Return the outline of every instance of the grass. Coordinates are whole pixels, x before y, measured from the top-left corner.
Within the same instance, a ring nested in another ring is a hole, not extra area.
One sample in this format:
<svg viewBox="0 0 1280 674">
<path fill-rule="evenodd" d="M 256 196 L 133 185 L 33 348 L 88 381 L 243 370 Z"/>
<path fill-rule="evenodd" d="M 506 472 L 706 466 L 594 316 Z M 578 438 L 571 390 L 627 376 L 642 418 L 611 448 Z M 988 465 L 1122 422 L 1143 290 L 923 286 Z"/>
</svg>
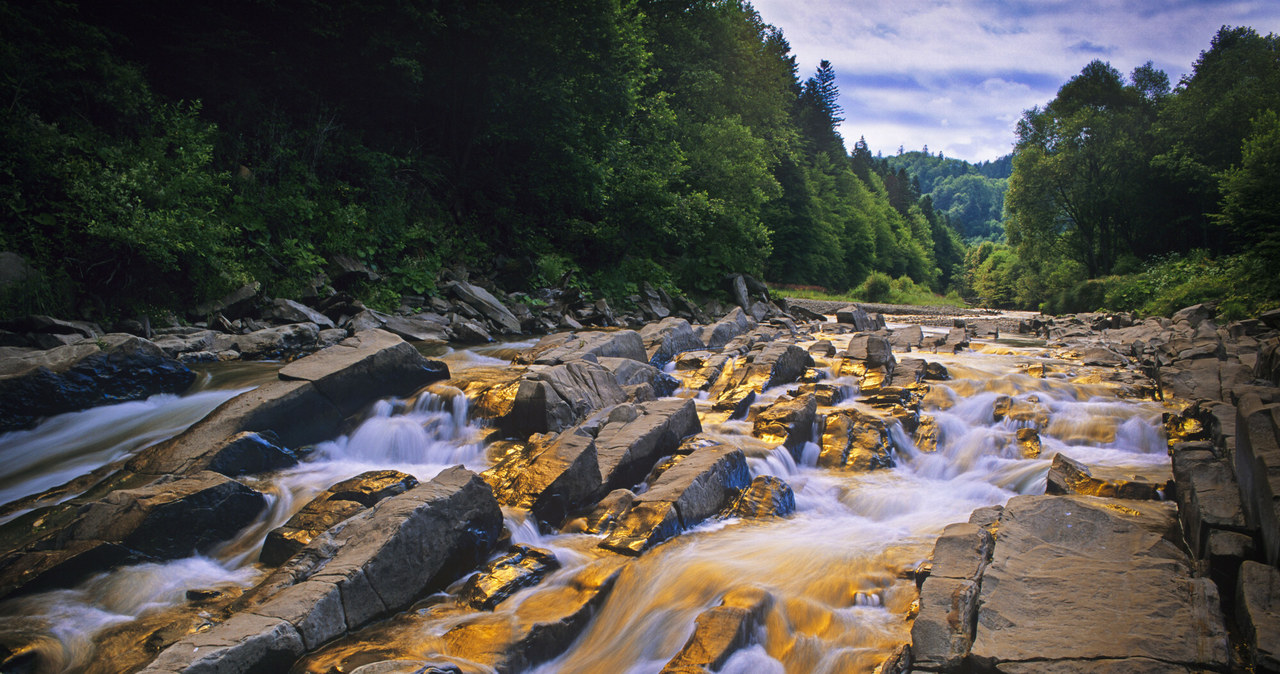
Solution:
<svg viewBox="0 0 1280 674">
<path fill-rule="evenodd" d="M 817 286 L 793 286 L 774 284 L 769 285 L 772 292 L 792 298 L 825 301 L 895 304 L 914 306 L 948 306 L 962 308 L 968 306 L 957 293 L 953 292 L 945 296 L 936 294 L 903 276 L 898 279 L 879 278 L 874 275 L 857 288 L 845 293 L 836 293 Z"/>
</svg>

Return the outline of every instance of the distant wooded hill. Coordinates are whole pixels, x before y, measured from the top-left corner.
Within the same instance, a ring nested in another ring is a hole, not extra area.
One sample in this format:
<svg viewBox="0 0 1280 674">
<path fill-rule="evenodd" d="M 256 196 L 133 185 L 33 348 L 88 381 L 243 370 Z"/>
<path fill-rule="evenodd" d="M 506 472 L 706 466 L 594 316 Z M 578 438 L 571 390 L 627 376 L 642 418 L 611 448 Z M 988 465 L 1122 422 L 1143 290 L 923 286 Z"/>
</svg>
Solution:
<svg viewBox="0 0 1280 674">
<path fill-rule="evenodd" d="M 967 243 L 1004 240 L 1003 218 L 1004 198 L 1013 165 L 1012 153 L 995 160 L 974 164 L 959 159 L 945 158 L 942 154 L 930 155 L 927 150 L 907 152 L 886 158 L 887 164 L 895 170 L 904 169 L 918 181 L 920 193 L 931 197 L 935 211 L 944 216 Z"/>
</svg>

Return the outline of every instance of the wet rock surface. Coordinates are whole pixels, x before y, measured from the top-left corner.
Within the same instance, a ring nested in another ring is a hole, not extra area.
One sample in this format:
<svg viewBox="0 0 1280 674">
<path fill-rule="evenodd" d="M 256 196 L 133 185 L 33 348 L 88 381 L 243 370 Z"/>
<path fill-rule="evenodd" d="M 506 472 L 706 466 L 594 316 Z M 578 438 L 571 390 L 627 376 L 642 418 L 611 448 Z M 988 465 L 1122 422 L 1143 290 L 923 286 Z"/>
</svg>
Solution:
<svg viewBox="0 0 1280 674">
<path fill-rule="evenodd" d="M 95 406 L 144 398 L 157 393 L 179 393 L 190 387 L 196 375 L 185 365 L 173 359 L 153 343 L 131 335 L 114 334 L 87 338 L 76 333 L 77 342 L 42 351 L 31 351 L 17 357 L 0 359 L 0 432 L 28 428 L 40 418 Z"/>
</svg>

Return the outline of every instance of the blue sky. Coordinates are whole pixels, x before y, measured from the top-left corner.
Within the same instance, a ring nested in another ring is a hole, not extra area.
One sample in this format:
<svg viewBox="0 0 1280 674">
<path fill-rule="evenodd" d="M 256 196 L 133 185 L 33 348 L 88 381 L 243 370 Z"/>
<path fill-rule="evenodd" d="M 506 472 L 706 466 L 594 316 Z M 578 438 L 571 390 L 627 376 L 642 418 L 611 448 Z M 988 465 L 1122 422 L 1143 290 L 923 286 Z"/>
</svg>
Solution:
<svg viewBox="0 0 1280 674">
<path fill-rule="evenodd" d="M 811 76 L 822 58 L 834 63 L 845 120 L 840 130 L 848 148 L 863 135 L 873 151 L 895 154 L 899 146 L 916 151 L 927 145 L 931 152 L 973 161 L 994 159 L 1012 150 L 1015 124 L 1025 109 L 1051 101 L 1060 86 L 1093 59 L 1103 59 L 1125 75 L 1149 60 L 1167 73 L 1174 84 L 1186 73 L 1222 25 L 1248 25 L 1263 33 L 1280 33 L 1280 0 L 823 0 L 751 0 L 765 21 L 782 29 L 796 57 L 802 79 Z"/>
</svg>

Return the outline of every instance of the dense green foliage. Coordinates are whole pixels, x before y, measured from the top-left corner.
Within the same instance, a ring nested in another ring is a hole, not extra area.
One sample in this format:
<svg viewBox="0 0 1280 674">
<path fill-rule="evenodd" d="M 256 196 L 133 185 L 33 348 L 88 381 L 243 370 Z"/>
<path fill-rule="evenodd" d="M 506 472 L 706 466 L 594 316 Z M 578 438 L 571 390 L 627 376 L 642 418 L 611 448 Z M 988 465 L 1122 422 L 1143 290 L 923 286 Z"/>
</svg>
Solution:
<svg viewBox="0 0 1280 674">
<path fill-rule="evenodd" d="M 1167 76 L 1147 63 L 1126 78 L 1108 64 L 1095 60 L 1068 82 L 1046 106 L 1027 111 L 1018 126 L 1018 137 L 1006 201 L 1008 248 L 998 247 L 972 250 L 966 268 L 971 288 L 987 302 L 1004 306 L 1041 306 L 1050 311 L 1076 311 L 1103 308 L 1164 312 L 1182 302 L 1218 300 L 1235 316 L 1276 304 L 1280 297 L 1280 201 L 1275 192 L 1280 180 L 1280 37 L 1259 35 L 1251 29 L 1223 27 L 1194 65 L 1193 72 L 1172 89 Z"/>
<path fill-rule="evenodd" d="M 840 120 L 833 65 L 824 61 L 803 80 L 785 39 L 747 4 L 734 0 L 604 0 L 551 3 L 232 0 L 224 3 L 129 0 L 119 3 L 1 1 L 0 6 L 0 145 L 0 186 L 6 202 L 0 248 L 23 254 L 40 273 L 22 294 L 0 298 L 3 310 L 97 314 L 191 305 L 253 279 L 271 296 L 303 294 L 340 254 L 362 261 L 388 279 L 366 298 L 389 304 L 400 292 L 432 292 L 440 268 L 460 263 L 489 274 L 510 290 L 569 281 L 616 298 L 634 292 L 642 281 L 685 290 L 715 289 L 727 272 L 747 272 L 780 281 L 851 289 L 875 271 L 938 291 L 952 284 L 964 255 L 958 236 L 902 170 L 869 160 L 864 143 L 850 156 L 835 129 Z"/>
<path fill-rule="evenodd" d="M 935 210 L 969 243 L 1004 240 L 1003 217 L 1005 192 L 1012 167 L 1012 154 L 996 160 L 975 164 L 938 155 L 931 155 L 925 147 L 924 151 L 913 151 L 886 158 L 889 167 L 895 170 L 904 169 L 918 181 L 920 191 L 931 198 Z"/>
</svg>

